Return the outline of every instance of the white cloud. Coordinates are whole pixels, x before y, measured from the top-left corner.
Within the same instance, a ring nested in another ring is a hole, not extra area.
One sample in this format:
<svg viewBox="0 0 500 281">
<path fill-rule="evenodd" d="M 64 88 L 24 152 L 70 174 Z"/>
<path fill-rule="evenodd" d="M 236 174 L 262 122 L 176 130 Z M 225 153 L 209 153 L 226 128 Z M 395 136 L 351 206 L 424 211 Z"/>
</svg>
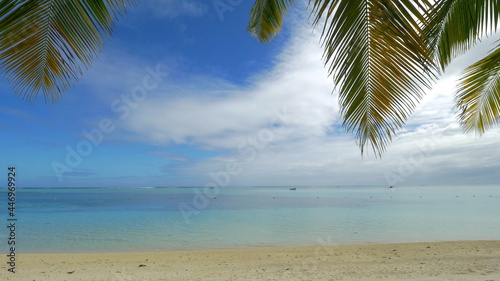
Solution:
<svg viewBox="0 0 500 281">
<path fill-rule="evenodd" d="M 173 143 L 186 143 L 203 145 L 214 148 L 235 149 L 241 141 L 260 129 L 268 127 L 278 115 L 287 120 L 287 136 L 297 138 L 324 136 L 338 117 L 338 110 L 336 96 L 331 94 L 333 85 L 321 63 L 321 50 L 317 43 L 317 35 L 309 32 L 301 35 L 293 40 L 292 47 L 281 55 L 273 71 L 252 79 L 251 86 L 241 87 L 217 80 L 207 83 L 208 79 L 192 79 L 189 83 L 197 86 L 164 87 L 146 99 L 123 124 L 124 128 L 142 137 L 143 141 L 161 145 L 167 145 Z"/>
<path fill-rule="evenodd" d="M 453 93 L 461 64 L 454 64 L 452 71 L 442 77 L 425 98 L 381 159 L 370 157 L 362 158 L 354 139 L 340 127 L 340 122 L 337 94 L 332 92 L 333 84 L 322 64 L 318 35 L 302 23 L 293 33 L 291 41 L 278 57 L 274 69 L 249 78 L 247 86 L 235 85 L 215 77 L 192 76 L 187 83 L 165 82 L 122 122 L 118 124 L 121 138 L 128 141 L 163 146 L 174 144 L 186 144 L 201 149 L 219 151 L 220 155 L 195 162 L 182 161 L 182 166 L 177 167 L 176 172 L 198 178 L 197 183 L 213 183 L 213 176 L 231 172 L 228 166 L 236 169 L 230 177 L 230 185 L 334 185 L 357 184 L 397 185 L 447 183 L 460 183 L 469 184 L 498 181 L 500 170 L 500 153 L 498 149 L 500 129 L 490 130 L 484 137 L 477 139 L 462 133 L 456 122 L 453 106 Z M 462 62 L 470 62 L 469 57 L 463 57 Z"/>
</svg>

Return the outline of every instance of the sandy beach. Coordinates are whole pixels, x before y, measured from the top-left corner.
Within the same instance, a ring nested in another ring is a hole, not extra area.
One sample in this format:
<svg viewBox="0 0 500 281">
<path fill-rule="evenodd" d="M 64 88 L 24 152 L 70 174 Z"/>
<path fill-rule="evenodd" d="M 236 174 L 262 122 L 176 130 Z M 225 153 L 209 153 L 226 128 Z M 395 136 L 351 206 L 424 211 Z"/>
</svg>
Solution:
<svg viewBox="0 0 500 281">
<path fill-rule="evenodd" d="M 45 254 L 17 254 L 15 274 L 8 271 L 9 265 L 2 261 L 0 280 L 30 281 L 85 280 L 135 280 L 317 280 L 449 280 L 500 281 L 500 241 L 459 241 L 457 242 L 438 242 L 398 244 L 352 245 L 323 245 L 307 247 L 283 247 L 248 249 L 234 249 L 199 251 L 133 253 Z"/>
</svg>

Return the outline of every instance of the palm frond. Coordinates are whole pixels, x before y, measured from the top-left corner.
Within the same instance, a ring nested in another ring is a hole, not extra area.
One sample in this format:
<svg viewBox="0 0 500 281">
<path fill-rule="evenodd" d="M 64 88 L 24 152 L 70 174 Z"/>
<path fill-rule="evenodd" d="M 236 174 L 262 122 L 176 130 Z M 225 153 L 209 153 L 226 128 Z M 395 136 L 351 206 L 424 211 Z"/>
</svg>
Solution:
<svg viewBox="0 0 500 281">
<path fill-rule="evenodd" d="M 495 0 L 443 0 L 436 1 L 430 13 L 432 17 L 425 29 L 426 36 L 429 38 L 429 48 L 434 51 L 435 58 L 443 69 L 455 58 L 469 50 L 481 37 L 496 31 L 498 25 L 500 14 L 500 2 Z"/>
<path fill-rule="evenodd" d="M 470 132 L 474 131 L 481 135 L 489 128 L 500 123 L 500 45 L 496 49 L 481 60 L 468 67 L 464 76 L 460 79 L 459 86 L 459 90 L 456 96 L 457 107 L 459 112 L 458 118 L 465 131 Z"/>
<path fill-rule="evenodd" d="M 0 1 L 0 18 L 2 18 L 10 11 L 15 7 L 18 1 L 16 0 L 2 0 L 4 1 Z"/>
<path fill-rule="evenodd" d="M 358 0 L 315 0 L 312 6 L 316 24 L 324 21 L 322 40 L 325 49 L 324 56 L 325 64 L 329 65 L 329 70 L 340 89 L 340 102 L 344 125 L 348 131 L 354 131 L 362 153 L 369 142 L 377 157 L 380 156 L 395 135 L 397 130 L 401 128 L 408 117 L 424 94 L 424 87 L 430 87 L 435 71 L 430 51 L 424 38 L 422 28 L 428 19 L 426 12 L 431 4 L 426 1 L 418 1 L 404 0 L 398 1 L 382 0 L 378 1 Z"/>
<path fill-rule="evenodd" d="M 62 0 L 5 0 L 0 3 L 0 65 L 3 69 L 3 74 L 11 84 L 18 95 L 30 101 L 35 100 L 41 91 L 46 101 L 56 101 L 63 92 L 67 90 L 74 81 L 78 80 L 84 70 L 90 66 L 97 55 L 102 51 L 104 43 L 112 34 L 114 20 L 126 10 L 128 3 L 134 3 L 134 0 L 97 0 L 93 1 L 77 0 L 68 1 Z"/>
<path fill-rule="evenodd" d="M 247 30 L 261 42 L 269 42 L 281 29 L 284 15 L 285 15 L 289 6 L 293 5 L 294 0 L 256 0 L 250 12 L 250 21 Z"/>
</svg>

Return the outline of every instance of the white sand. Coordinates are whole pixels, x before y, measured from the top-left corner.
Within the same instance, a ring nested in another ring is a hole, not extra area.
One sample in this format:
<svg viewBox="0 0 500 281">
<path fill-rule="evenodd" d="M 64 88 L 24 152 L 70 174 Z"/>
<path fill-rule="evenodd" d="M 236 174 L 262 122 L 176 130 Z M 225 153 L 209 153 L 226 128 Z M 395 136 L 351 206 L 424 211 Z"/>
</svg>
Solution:
<svg viewBox="0 0 500 281">
<path fill-rule="evenodd" d="M 91 254 L 17 254 L 16 274 L 8 272 L 7 258 L 4 254 L 5 262 L 1 263 L 0 280 L 30 281 L 87 280 L 111 281 L 138 280 L 277 280 L 412 280 L 438 281 L 449 280 L 500 281 L 500 241 L 469 241 L 463 242 L 414 243 L 408 244 L 358 245 L 338 245 L 310 247 L 270 248 L 174 252 Z"/>
</svg>

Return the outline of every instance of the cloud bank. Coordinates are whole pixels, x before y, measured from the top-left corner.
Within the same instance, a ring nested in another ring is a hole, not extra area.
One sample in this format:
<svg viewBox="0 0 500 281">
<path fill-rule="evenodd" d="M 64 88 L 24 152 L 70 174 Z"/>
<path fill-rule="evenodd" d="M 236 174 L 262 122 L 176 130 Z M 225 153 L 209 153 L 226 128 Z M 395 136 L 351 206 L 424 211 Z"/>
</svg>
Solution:
<svg viewBox="0 0 500 281">
<path fill-rule="evenodd" d="M 448 73 L 440 79 L 418 107 L 413 115 L 380 160 L 370 156 L 362 157 L 353 137 L 342 128 L 338 104 L 338 96 L 321 60 L 322 51 L 319 45 L 319 34 L 303 24 L 297 24 L 286 47 L 276 59 L 272 69 L 253 75 L 242 85 L 234 84 L 214 76 L 196 74 L 182 82 L 168 80 L 144 100 L 125 120 L 118 122 L 118 137 L 125 142 L 151 145 L 159 148 L 148 154 L 180 163 L 159 166 L 159 170 L 181 177 L 191 177 L 197 185 L 213 184 L 217 179 L 227 185 L 362 185 L 468 184 L 497 182 L 500 177 L 500 153 L 498 149 L 500 129 L 493 129 L 480 139 L 463 134 L 456 122 L 453 106 L 453 92 L 459 72 L 469 57 L 453 65 Z M 161 148 L 176 145 L 187 145 L 199 151 L 210 151 L 217 156 L 189 161 L 190 157 L 181 153 L 174 156 L 163 153 Z"/>
</svg>

